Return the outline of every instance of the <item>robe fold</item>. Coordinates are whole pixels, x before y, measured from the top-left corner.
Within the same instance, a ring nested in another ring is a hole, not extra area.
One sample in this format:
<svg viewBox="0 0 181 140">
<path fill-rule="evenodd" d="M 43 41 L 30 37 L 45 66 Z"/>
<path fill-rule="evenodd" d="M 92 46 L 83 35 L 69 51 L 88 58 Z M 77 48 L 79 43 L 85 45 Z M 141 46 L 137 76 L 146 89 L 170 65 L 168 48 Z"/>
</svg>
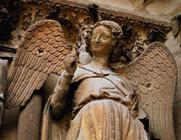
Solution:
<svg viewBox="0 0 181 140">
<path fill-rule="evenodd" d="M 98 70 L 100 69 L 93 69 L 88 66 L 80 67 L 75 71 L 74 79 L 72 79 L 72 83 L 79 82 L 79 84 L 74 94 L 74 113 L 73 118 L 71 121 L 72 111 L 59 121 L 52 120 L 49 109 L 50 107 L 48 101 L 45 109 L 42 131 L 42 140 L 147 140 L 149 139 L 143 125 L 134 114 L 135 112 L 134 108 L 136 103 L 134 96 L 134 91 L 129 82 L 125 79 L 121 77 L 117 74 L 108 69 Z"/>
</svg>

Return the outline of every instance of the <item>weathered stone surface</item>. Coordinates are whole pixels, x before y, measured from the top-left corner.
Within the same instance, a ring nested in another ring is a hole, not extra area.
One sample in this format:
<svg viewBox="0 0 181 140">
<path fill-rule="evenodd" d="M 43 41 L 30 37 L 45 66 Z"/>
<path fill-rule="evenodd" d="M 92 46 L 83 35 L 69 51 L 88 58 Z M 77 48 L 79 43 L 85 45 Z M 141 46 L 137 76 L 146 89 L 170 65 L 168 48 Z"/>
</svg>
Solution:
<svg viewBox="0 0 181 140">
<path fill-rule="evenodd" d="M 1 0 L 0 3 L 0 41 L 9 41 L 11 37 L 11 32 L 16 28 L 19 16 L 18 17 L 19 13 L 19 1 L 15 0 L 16 1 L 6 0 Z"/>
<path fill-rule="evenodd" d="M 179 140 L 181 139 L 181 132 L 180 134 L 181 130 L 181 118 L 180 120 L 181 116 L 181 101 L 180 103 L 179 101 L 175 103 L 175 114 L 174 115 L 175 119 L 174 117 L 175 125 L 176 139 Z"/>
<path fill-rule="evenodd" d="M 6 110 L 2 127 L 0 129 L 0 136 L 1 140 L 14 140 L 16 139 L 16 135 L 18 119 L 19 110 L 20 109 L 16 108 L 11 110 Z"/>
<path fill-rule="evenodd" d="M 168 14 L 172 12 L 180 6 L 181 4 L 179 0 L 175 0 L 171 1 L 164 0 L 156 1 L 152 0 L 147 1 L 139 0 L 117 0 L 111 1 L 111 5 L 109 0 L 91 0 L 87 1 L 81 0 L 64 0 L 65 3 L 76 3 L 81 5 L 86 4 L 95 4 L 100 5 L 109 9 L 110 7 L 114 8 L 114 9 L 119 11 L 120 8 L 124 9 L 130 12 L 131 11 L 135 12 L 138 14 L 146 15 L 146 13 L 144 13 L 144 10 L 148 11 L 146 12 L 148 13 L 155 16 L 156 18 L 156 15 L 164 15 L 166 18 L 167 14 Z M 52 0 L 55 2 L 60 3 L 63 1 L 59 0 Z"/>
<path fill-rule="evenodd" d="M 181 4 L 179 0 L 167 1 L 168 0 L 154 1 L 130 0 L 131 1 L 123 0 L 115 0 L 110 2 L 110 0 L 91 0 L 87 1 L 83 0 L 65 0 L 63 5 L 58 6 L 63 2 L 61 0 L 53 0 L 50 2 L 55 2 L 60 4 L 55 5 L 46 0 L 41 0 L 41 2 L 34 0 L 21 0 L 20 5 L 14 5 L 15 7 L 17 6 L 17 11 L 13 13 L 9 7 L 13 7 L 3 0 L 0 9 L 0 30 L 4 30 L 0 34 L 0 44 L 6 44 L 3 40 L 7 41 L 7 45 L 17 48 L 19 46 L 19 42 L 24 35 L 24 31 L 32 24 L 37 21 L 41 19 L 52 18 L 60 22 L 63 26 L 64 31 L 69 44 L 74 45 L 76 44 L 78 31 L 82 25 L 87 25 L 92 24 L 98 20 L 103 19 L 108 19 L 118 21 L 122 25 L 127 24 L 133 29 L 134 33 L 134 37 L 130 37 L 130 42 L 127 43 L 127 45 L 134 48 L 133 51 L 136 49 L 132 46 L 138 46 L 142 53 L 142 48 L 147 48 L 147 32 L 152 28 L 156 27 L 163 30 L 164 34 L 170 33 L 167 36 L 167 40 L 165 44 L 171 51 L 174 55 L 177 63 L 178 68 L 178 72 L 177 91 L 175 96 L 174 111 L 175 130 L 176 134 L 177 140 L 181 139 L 181 98 L 181 43 L 181 39 L 179 35 L 175 38 L 172 32 L 170 32 L 170 22 L 171 18 L 179 13 Z M 16 136 L 18 115 L 19 109 L 14 110 L 6 111 L 5 121 L 4 125 L 0 129 L 0 139 L 5 140 L 15 140 Z M 92 13 L 88 13 L 91 11 L 86 8 L 89 4 L 95 4 L 99 5 L 101 13 L 97 15 L 91 14 L 97 11 L 92 10 Z M 8 59 L 14 57 L 14 52 L 9 52 L 2 50 L 4 51 L 0 51 L 0 57 L 11 61 L 13 59 Z M 50 87 L 46 89 L 49 94 L 53 89 L 55 82 L 47 83 Z M 34 137 L 39 136 L 35 132 Z M 19 8 L 21 8 L 21 13 L 19 14 Z M 27 133 L 23 136 L 27 137 Z M 120 16 L 115 16 L 117 13 Z M 115 15 L 111 15 L 113 12 Z M 17 18 L 19 20 L 17 23 Z M 68 6 L 64 4 L 68 4 Z M 24 133 L 23 131 L 20 133 Z"/>
<path fill-rule="evenodd" d="M 18 120 L 17 134 L 16 138 L 18 139 L 16 140 L 39 140 L 40 135 L 41 117 L 42 98 L 38 93 L 37 93 L 33 93 L 35 94 L 30 101 L 25 107 L 26 108 L 21 109 L 20 112 Z"/>
</svg>

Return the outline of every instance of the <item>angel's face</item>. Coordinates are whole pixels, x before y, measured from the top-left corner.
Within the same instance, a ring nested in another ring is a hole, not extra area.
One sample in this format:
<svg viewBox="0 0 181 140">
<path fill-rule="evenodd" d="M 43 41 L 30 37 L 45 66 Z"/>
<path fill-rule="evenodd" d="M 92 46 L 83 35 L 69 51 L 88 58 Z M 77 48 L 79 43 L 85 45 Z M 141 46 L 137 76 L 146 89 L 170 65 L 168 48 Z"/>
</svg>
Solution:
<svg viewBox="0 0 181 140">
<path fill-rule="evenodd" d="M 90 48 L 92 53 L 93 53 L 94 56 L 103 56 L 107 55 L 106 56 L 110 54 L 112 50 L 112 43 L 113 39 L 111 30 L 108 28 L 102 25 L 99 26 L 95 27 L 97 28 L 94 28 L 91 39 L 91 48 Z"/>
</svg>

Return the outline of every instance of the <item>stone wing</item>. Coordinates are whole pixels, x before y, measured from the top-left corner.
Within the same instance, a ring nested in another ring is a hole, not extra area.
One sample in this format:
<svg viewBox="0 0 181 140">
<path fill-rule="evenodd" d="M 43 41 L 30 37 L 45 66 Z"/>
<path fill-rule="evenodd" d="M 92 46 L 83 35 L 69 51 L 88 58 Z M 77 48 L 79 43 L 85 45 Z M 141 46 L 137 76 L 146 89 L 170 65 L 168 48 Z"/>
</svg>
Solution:
<svg viewBox="0 0 181 140">
<path fill-rule="evenodd" d="M 162 140 L 175 140 L 174 128 L 173 119 L 173 106 L 177 74 L 177 69 L 175 61 L 172 55 L 166 46 L 158 42 L 156 42 L 149 45 L 147 49 L 132 63 L 125 68 L 122 74 L 130 81 L 138 96 L 139 101 L 140 105 L 144 110 L 147 114 L 149 118 L 149 125 L 151 133 L 153 134 L 155 138 L 159 138 Z"/>
<path fill-rule="evenodd" d="M 71 48 L 66 46 L 67 45 L 61 25 L 57 21 L 51 20 L 42 20 L 32 25 L 27 31 L 17 51 L 17 55 L 15 61 L 12 73 L 9 79 L 9 83 L 6 95 L 6 108 L 10 108 L 18 106 L 22 106 L 25 105 L 32 95 L 34 90 L 39 90 L 42 86 L 47 78 L 49 74 L 54 73 L 60 75 L 63 69 L 63 61 L 67 54 L 71 52 Z"/>
</svg>

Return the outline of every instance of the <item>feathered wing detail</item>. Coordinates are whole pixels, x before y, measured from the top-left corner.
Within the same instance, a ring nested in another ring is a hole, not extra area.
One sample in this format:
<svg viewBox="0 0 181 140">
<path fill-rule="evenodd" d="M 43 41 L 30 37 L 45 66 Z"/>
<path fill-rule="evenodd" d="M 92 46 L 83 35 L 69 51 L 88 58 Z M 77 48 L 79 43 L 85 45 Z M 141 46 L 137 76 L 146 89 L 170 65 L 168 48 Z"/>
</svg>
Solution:
<svg viewBox="0 0 181 140">
<path fill-rule="evenodd" d="M 153 134 L 155 138 L 159 138 L 162 140 L 175 140 L 174 128 L 173 119 L 173 106 L 175 90 L 176 85 L 177 73 L 177 69 L 175 61 L 172 55 L 166 46 L 158 42 L 156 42 L 149 45 L 147 49 L 133 62 L 125 68 L 122 74 L 130 81 L 135 90 L 138 95 L 140 105 L 145 111 L 148 114 L 150 130 Z"/>
<path fill-rule="evenodd" d="M 21 106 L 25 105 L 32 95 L 34 90 L 40 89 L 50 73 L 54 73 L 60 75 L 63 69 L 63 61 L 67 54 L 71 52 L 71 48 L 66 46 L 67 45 L 61 25 L 57 21 L 51 20 L 43 20 L 36 23 L 29 27 L 18 49 L 14 65 L 13 71 L 9 80 L 9 84 L 6 96 L 6 107 L 11 108 L 17 106 Z"/>
</svg>

